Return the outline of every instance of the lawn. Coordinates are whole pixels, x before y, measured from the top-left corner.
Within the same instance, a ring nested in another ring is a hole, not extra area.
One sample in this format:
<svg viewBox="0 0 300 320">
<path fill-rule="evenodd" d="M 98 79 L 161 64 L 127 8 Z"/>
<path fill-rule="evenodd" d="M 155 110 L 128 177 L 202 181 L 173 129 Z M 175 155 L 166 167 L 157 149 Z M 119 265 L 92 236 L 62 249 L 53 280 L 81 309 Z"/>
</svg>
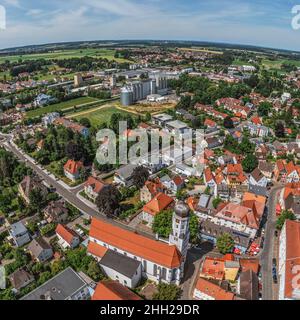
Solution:
<svg viewBox="0 0 300 320">
<path fill-rule="evenodd" d="M 32 118 L 41 116 L 45 114 L 66 109 L 71 108 L 75 106 L 80 106 L 84 104 L 96 102 L 100 100 L 94 98 L 88 97 L 82 97 L 78 98 L 63 102 L 60 103 L 47 106 L 28 111 L 26 114 L 27 117 Z"/>
<path fill-rule="evenodd" d="M 56 59 L 59 60 L 74 58 L 78 58 L 82 57 L 87 56 L 98 58 L 105 58 L 109 60 L 115 60 L 119 62 L 128 62 L 128 60 L 119 58 L 114 58 L 115 50 L 102 48 L 104 49 L 85 49 L 63 50 L 58 50 L 46 53 L 34 54 L 21 55 L 7 56 L 0 56 L 0 64 L 5 62 L 7 59 L 11 62 L 16 62 L 22 59 L 22 61 L 29 60 L 43 59 L 50 60 Z"/>
<path fill-rule="evenodd" d="M 87 112 L 82 113 L 84 114 L 78 115 L 74 114 L 73 116 L 71 115 L 68 117 L 73 118 L 79 120 L 83 118 L 88 118 L 90 121 L 92 126 L 96 127 L 100 125 L 105 122 L 109 122 L 112 115 L 113 114 L 115 113 L 128 114 L 126 111 L 120 110 L 114 107 L 114 106 L 109 105 L 107 106 L 103 106 L 103 108 L 99 108 L 98 110 Z"/>
</svg>

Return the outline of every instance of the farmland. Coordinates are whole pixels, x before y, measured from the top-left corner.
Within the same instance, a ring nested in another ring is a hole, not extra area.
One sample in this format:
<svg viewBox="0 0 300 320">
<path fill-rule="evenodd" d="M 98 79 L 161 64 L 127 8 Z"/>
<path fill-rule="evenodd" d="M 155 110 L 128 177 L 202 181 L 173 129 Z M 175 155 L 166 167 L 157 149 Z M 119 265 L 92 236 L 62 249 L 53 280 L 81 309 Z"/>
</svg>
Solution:
<svg viewBox="0 0 300 320">
<path fill-rule="evenodd" d="M 74 50 L 59 50 L 46 53 L 34 54 L 19 55 L 7 56 L 0 56 L 0 64 L 6 62 L 4 61 L 17 62 L 20 60 L 24 61 L 29 60 L 45 59 L 46 60 L 59 60 L 75 58 L 80 58 L 86 56 L 97 58 L 104 58 L 108 60 L 114 60 L 118 62 L 128 62 L 128 60 L 120 58 L 114 58 L 115 50 L 109 49 L 78 49 Z"/>
</svg>

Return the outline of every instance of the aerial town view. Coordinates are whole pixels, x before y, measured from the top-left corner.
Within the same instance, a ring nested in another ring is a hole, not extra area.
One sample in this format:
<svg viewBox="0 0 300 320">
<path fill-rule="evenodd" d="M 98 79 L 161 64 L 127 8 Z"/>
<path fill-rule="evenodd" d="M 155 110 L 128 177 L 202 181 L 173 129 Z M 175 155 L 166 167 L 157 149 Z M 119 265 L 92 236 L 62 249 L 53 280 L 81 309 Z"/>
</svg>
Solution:
<svg viewBox="0 0 300 320">
<path fill-rule="evenodd" d="M 59 1 L 0 1 L 0 46 L 0 300 L 131 300 L 148 301 L 169 300 L 176 304 L 186 300 L 197 304 L 204 300 L 300 300 L 300 7 L 293 1 L 271 1 L 178 1 L 100 1 L 72 1 L 63 4 Z"/>
</svg>

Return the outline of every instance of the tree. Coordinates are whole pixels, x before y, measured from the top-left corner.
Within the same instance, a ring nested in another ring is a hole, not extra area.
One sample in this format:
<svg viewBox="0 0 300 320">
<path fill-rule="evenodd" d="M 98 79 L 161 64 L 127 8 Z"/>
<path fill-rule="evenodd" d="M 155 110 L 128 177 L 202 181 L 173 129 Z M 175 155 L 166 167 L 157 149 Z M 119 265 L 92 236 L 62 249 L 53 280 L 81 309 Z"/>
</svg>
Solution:
<svg viewBox="0 0 300 320">
<path fill-rule="evenodd" d="M 213 206 L 216 210 L 217 208 L 222 201 L 222 199 L 218 197 L 214 199 L 212 205 L 213 203 Z"/>
<path fill-rule="evenodd" d="M 279 121 L 281 122 L 278 122 L 275 126 L 275 133 L 276 137 L 280 138 L 284 138 L 285 134 L 285 128 L 283 122 Z"/>
<path fill-rule="evenodd" d="M 258 115 L 261 117 L 267 117 L 272 108 L 273 107 L 271 103 L 267 102 L 261 102 L 258 108 Z"/>
<path fill-rule="evenodd" d="M 220 253 L 223 254 L 231 253 L 234 247 L 234 241 L 231 235 L 227 233 L 222 234 L 217 240 L 217 247 Z"/>
<path fill-rule="evenodd" d="M 247 137 L 243 137 L 242 141 L 239 146 L 239 148 L 242 154 L 249 154 L 254 152 L 255 150 L 255 145 L 252 143 L 250 141 Z"/>
<path fill-rule="evenodd" d="M 42 189 L 36 188 L 35 188 L 31 190 L 29 196 L 30 206 L 35 210 L 40 210 L 45 204 L 45 196 L 41 190 Z"/>
<path fill-rule="evenodd" d="M 120 203 L 121 195 L 117 188 L 113 185 L 109 185 L 104 188 L 103 188 L 99 194 L 96 199 L 96 204 L 100 211 L 106 215 L 109 216 L 113 216 L 118 214 L 116 210 L 120 208 Z"/>
<path fill-rule="evenodd" d="M 199 221 L 197 216 L 193 213 L 190 216 L 189 226 L 190 232 L 190 242 L 194 244 L 197 244 L 199 241 Z"/>
<path fill-rule="evenodd" d="M 66 156 L 70 159 L 75 160 L 73 161 L 78 161 L 82 159 L 84 154 L 83 151 L 82 147 L 72 141 L 71 141 L 66 145 L 65 152 Z"/>
<path fill-rule="evenodd" d="M 234 124 L 232 119 L 230 119 L 232 118 L 228 116 L 224 119 L 224 123 L 223 124 L 225 128 L 229 129 L 234 128 Z"/>
<path fill-rule="evenodd" d="M 248 154 L 242 162 L 242 165 L 243 169 L 246 173 L 250 173 L 251 172 L 256 168 L 257 168 L 258 164 L 258 160 L 256 156 L 252 154 Z"/>
<path fill-rule="evenodd" d="M 89 119 L 87 118 L 81 118 L 79 122 L 82 126 L 89 128 L 91 127 L 91 123 Z"/>
<path fill-rule="evenodd" d="M 181 289 L 177 286 L 173 284 L 170 285 L 165 283 L 160 283 L 158 286 L 158 292 L 155 293 L 152 298 L 154 300 L 178 300 L 181 294 Z"/>
<path fill-rule="evenodd" d="M 165 210 L 167 211 L 163 211 L 156 215 L 155 214 L 153 225 L 152 223 L 152 228 L 153 232 L 164 238 L 168 238 L 172 230 L 172 217 L 173 213 L 172 210 Z"/>
<path fill-rule="evenodd" d="M 137 166 L 133 171 L 132 177 L 133 181 L 133 183 L 138 189 L 142 188 L 147 180 L 148 180 L 149 176 L 149 170 L 142 166 Z"/>
<path fill-rule="evenodd" d="M 292 211 L 288 210 L 283 210 L 278 218 L 276 222 L 276 228 L 279 230 L 281 230 L 286 220 L 296 220 L 296 216 L 295 215 Z"/>
</svg>

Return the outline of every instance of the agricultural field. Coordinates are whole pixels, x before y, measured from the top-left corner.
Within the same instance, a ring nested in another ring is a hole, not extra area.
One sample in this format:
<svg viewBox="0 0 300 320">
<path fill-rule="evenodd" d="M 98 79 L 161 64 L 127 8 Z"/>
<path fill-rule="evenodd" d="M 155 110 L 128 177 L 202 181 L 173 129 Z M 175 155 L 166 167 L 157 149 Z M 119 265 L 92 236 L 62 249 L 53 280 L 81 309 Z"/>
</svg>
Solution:
<svg viewBox="0 0 300 320">
<path fill-rule="evenodd" d="M 115 113 L 128 114 L 128 112 L 118 109 L 114 106 L 110 104 L 106 105 L 104 105 L 95 109 L 87 111 L 82 112 L 78 114 L 74 114 L 67 117 L 68 118 L 72 118 L 78 120 L 82 119 L 83 118 L 88 118 L 90 121 L 92 126 L 96 127 L 100 125 L 105 122 L 109 122 L 112 115 L 113 114 Z"/>
<path fill-rule="evenodd" d="M 194 48 L 181 48 L 178 50 L 186 51 L 190 51 L 199 52 L 208 53 L 222 55 L 223 53 L 222 51 L 218 51 L 212 50 L 206 48 L 202 48 L 198 47 L 200 48 L 192 47 Z"/>
<path fill-rule="evenodd" d="M 283 63 L 284 64 L 291 64 L 297 66 L 295 67 L 300 67 L 300 60 L 296 60 L 282 59 L 274 60 L 274 61 L 267 59 L 263 59 L 262 62 L 266 69 L 280 69 Z"/>
<path fill-rule="evenodd" d="M 83 105 L 91 103 L 95 103 L 100 100 L 94 98 L 88 97 L 81 97 L 79 98 L 78 98 L 63 102 L 60 103 L 47 106 L 28 111 L 25 115 L 29 118 L 32 118 L 41 116 L 45 114 L 57 111 L 61 111 L 75 106 L 79 107 Z"/>
<path fill-rule="evenodd" d="M 109 60 L 115 60 L 119 62 L 128 62 L 128 60 L 119 58 L 114 58 L 115 50 L 109 49 L 78 49 L 74 50 L 59 50 L 51 52 L 46 53 L 34 54 L 21 55 L 7 56 L 0 56 L 0 64 L 8 60 L 11 62 L 16 62 L 21 59 L 23 61 L 28 60 L 32 60 L 43 59 L 50 60 L 55 59 L 60 60 L 74 58 L 78 58 L 82 57 L 87 56 L 98 58 L 105 58 Z"/>
</svg>

